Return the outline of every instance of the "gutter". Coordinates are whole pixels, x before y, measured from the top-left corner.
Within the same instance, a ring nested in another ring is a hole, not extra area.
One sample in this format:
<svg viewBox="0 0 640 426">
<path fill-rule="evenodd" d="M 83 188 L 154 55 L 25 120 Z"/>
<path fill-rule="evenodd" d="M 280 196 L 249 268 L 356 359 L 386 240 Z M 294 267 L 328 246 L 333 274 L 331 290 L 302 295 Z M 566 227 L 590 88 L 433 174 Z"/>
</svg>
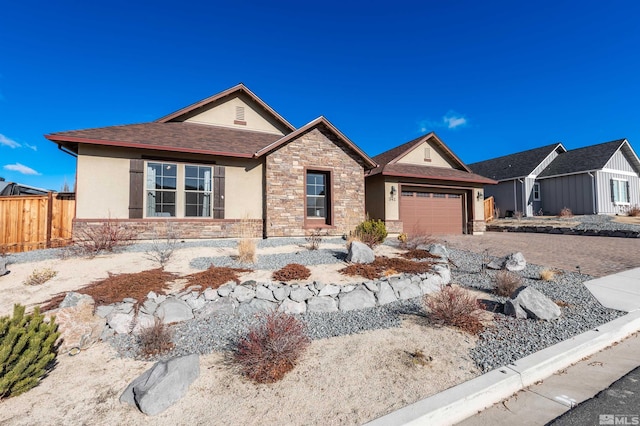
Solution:
<svg viewBox="0 0 640 426">
<path fill-rule="evenodd" d="M 77 154 L 64 147 L 59 143 L 57 145 L 59 150 L 74 157 L 75 158 L 77 158 Z"/>
</svg>

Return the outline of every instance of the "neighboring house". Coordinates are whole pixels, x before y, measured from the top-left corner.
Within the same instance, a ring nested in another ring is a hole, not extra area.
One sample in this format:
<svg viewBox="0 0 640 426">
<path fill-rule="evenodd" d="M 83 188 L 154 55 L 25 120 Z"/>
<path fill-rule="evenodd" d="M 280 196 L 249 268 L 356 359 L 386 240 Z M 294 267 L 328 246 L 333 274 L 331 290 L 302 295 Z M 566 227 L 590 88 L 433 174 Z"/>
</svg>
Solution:
<svg viewBox="0 0 640 426">
<path fill-rule="evenodd" d="M 473 173 L 434 133 L 429 133 L 390 150 L 373 157 L 378 166 L 368 172 L 366 179 L 366 201 L 367 211 L 371 217 L 384 220 L 390 232 L 405 232 L 409 234 L 445 234 L 480 233 L 485 230 L 483 199 L 483 185 L 495 184 L 495 181 Z"/>
<path fill-rule="evenodd" d="M 251 230 L 254 236 L 302 236 L 319 227 L 331 235 L 343 235 L 365 218 L 365 174 L 378 165 L 326 119 L 320 117 L 297 129 L 243 85 L 241 84 L 152 122 L 55 133 L 45 136 L 66 152 L 77 157 L 75 233 L 83 228 L 114 220 L 139 232 L 141 239 L 162 236 L 169 230 L 180 238 L 238 237 Z M 413 214 L 421 214 L 420 220 L 414 218 L 410 229 L 399 222 L 410 204 L 402 202 L 398 207 L 399 193 L 393 192 L 394 201 L 387 200 L 391 185 L 394 191 L 435 193 L 434 198 L 456 199 L 458 223 L 450 231 L 460 233 L 484 229 L 480 187 L 489 180 L 474 175 L 431 133 L 399 148 L 398 152 L 367 177 L 367 191 L 374 201 L 366 203 L 373 216 L 385 219 L 394 232 L 411 231 L 416 223 L 435 221 L 439 212 L 430 210 L 439 200 L 428 206 L 418 203 Z M 412 148 L 419 149 L 421 162 L 428 162 L 429 167 L 411 165 Z M 396 167 L 416 167 L 409 175 L 393 174 Z M 430 154 L 419 146 L 423 141 L 431 150 Z"/>
<path fill-rule="evenodd" d="M 74 230 L 113 219 L 141 233 L 142 238 L 164 235 L 168 227 L 180 238 L 234 237 L 247 232 L 265 237 L 303 235 L 310 229 L 323 228 L 331 234 L 342 234 L 351 223 L 364 220 L 364 172 L 377 164 L 322 116 L 297 129 L 243 85 L 239 85 L 168 115 L 154 122 L 56 133 L 45 136 L 77 158 L 76 196 L 77 202 Z"/>
<path fill-rule="evenodd" d="M 622 213 L 630 206 L 640 204 L 640 161 L 626 138 L 567 151 L 559 143 L 535 169 L 535 172 L 525 177 L 513 180 L 512 191 L 504 190 L 503 180 L 496 188 L 487 188 L 487 195 L 494 195 L 496 204 L 504 215 L 510 208 L 530 216 L 541 211 L 545 214 L 557 214 L 566 206 L 575 214 L 613 214 Z M 488 176 L 501 173 L 514 158 L 519 158 L 536 150 L 532 150 L 470 165 L 475 172 Z M 537 149 L 549 151 L 552 145 Z"/>
</svg>

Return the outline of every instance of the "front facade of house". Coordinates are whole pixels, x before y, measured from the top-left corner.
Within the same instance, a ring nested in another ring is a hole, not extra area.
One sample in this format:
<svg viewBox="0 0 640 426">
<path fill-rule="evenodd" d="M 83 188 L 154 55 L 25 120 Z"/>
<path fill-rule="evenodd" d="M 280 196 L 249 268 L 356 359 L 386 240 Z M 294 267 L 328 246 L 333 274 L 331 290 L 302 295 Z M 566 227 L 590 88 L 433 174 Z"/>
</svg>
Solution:
<svg viewBox="0 0 640 426">
<path fill-rule="evenodd" d="M 483 199 L 483 185 L 493 185 L 495 181 L 472 173 L 462 161 L 432 132 L 373 157 L 379 166 L 368 172 L 366 183 L 366 199 L 367 211 L 371 217 L 383 220 L 390 232 L 404 232 L 410 235 L 477 234 L 485 231 Z"/>
<path fill-rule="evenodd" d="M 330 235 L 345 235 L 364 219 L 368 208 L 389 224 L 392 232 L 403 232 L 402 220 L 409 207 L 409 201 L 402 201 L 404 207 L 385 200 L 378 193 L 394 185 L 405 192 L 438 186 L 438 195 L 446 187 L 445 199 L 455 199 L 461 216 L 459 227 L 453 229 L 457 234 L 479 229 L 483 216 L 475 201 L 482 185 L 455 184 L 469 173 L 450 151 L 441 156 L 442 147 L 434 145 L 433 164 L 438 170 L 456 170 L 460 176 L 416 175 L 406 176 L 381 173 L 381 184 L 368 172 L 378 165 L 327 120 L 320 117 L 297 129 L 241 84 L 168 115 L 154 122 L 54 133 L 45 136 L 66 152 L 77 157 L 76 196 L 77 202 L 74 232 L 112 220 L 136 232 L 139 238 L 163 237 L 169 232 L 180 238 L 189 238 L 303 236 L 318 228 Z M 383 204 L 382 215 L 376 202 L 365 202 L 365 176 L 372 200 L 378 197 Z M 436 216 L 419 206 L 416 214 L 422 215 L 420 222 L 435 220 Z M 408 154 L 399 162 L 410 166 L 412 156 Z"/>
<path fill-rule="evenodd" d="M 500 184 L 485 188 L 486 196 L 493 196 L 500 217 L 510 216 L 517 212 L 521 212 L 526 216 L 543 214 L 548 215 L 558 215 L 563 208 L 569 208 L 573 214 L 621 214 L 631 206 L 640 204 L 640 162 L 626 138 L 567 151 L 560 143 L 469 165 L 477 173 L 495 178 Z"/>
</svg>

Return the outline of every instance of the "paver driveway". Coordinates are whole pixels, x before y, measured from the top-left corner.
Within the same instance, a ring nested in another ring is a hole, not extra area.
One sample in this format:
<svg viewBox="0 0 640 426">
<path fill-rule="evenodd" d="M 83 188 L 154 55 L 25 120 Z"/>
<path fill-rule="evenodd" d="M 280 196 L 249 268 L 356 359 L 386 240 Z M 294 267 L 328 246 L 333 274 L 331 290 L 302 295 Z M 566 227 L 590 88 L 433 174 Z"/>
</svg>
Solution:
<svg viewBox="0 0 640 426">
<path fill-rule="evenodd" d="M 598 277 L 622 271 L 640 266 L 640 238 L 627 238 L 576 236 L 549 234 L 502 232 L 487 232 L 483 235 L 456 235 L 444 236 L 440 238 L 447 246 L 479 253 L 487 249 L 490 256 L 504 256 L 517 251 L 522 252 L 527 262 L 543 266 L 557 268 L 569 271 L 576 271 L 576 266 L 580 266 L 580 272 Z"/>
</svg>

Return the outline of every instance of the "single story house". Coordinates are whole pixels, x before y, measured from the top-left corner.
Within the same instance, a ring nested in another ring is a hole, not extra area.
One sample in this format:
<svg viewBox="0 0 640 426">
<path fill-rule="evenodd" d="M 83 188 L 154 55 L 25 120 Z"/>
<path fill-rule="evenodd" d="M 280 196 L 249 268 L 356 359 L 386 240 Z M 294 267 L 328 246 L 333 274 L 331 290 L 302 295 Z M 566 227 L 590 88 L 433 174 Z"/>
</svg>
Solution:
<svg viewBox="0 0 640 426">
<path fill-rule="evenodd" d="M 485 231 L 483 196 L 483 186 L 495 184 L 495 181 L 473 173 L 444 143 L 435 133 L 429 133 L 378 155 L 372 158 L 379 166 L 368 171 L 366 177 L 366 209 L 371 217 L 384 220 L 390 232 L 404 232 L 408 234 L 441 234 L 480 233 Z"/>
<path fill-rule="evenodd" d="M 640 161 L 626 138 L 571 150 L 558 143 L 468 165 L 474 172 L 497 180 L 499 184 L 492 187 L 485 187 L 485 195 L 494 197 L 496 207 L 502 216 L 520 212 L 527 216 L 538 214 L 556 215 L 565 207 L 571 209 L 573 214 L 615 214 L 622 213 L 631 206 L 640 204 Z"/>
<path fill-rule="evenodd" d="M 138 232 L 141 239 L 165 235 L 168 229 L 181 238 L 235 237 L 250 234 L 263 237 L 304 235 L 319 227 L 331 235 L 343 235 L 365 219 L 365 177 L 379 165 L 322 116 L 297 129 L 241 83 L 231 88 L 152 122 L 54 133 L 45 136 L 66 152 L 77 157 L 75 232 L 84 227 L 98 225 L 112 219 Z M 473 193 L 455 192 L 465 196 L 460 208 L 469 223 L 477 223 L 474 229 L 482 229 L 483 214 L 476 216 L 478 209 L 474 204 L 481 187 L 476 185 Z M 469 170 L 432 135 L 422 139 L 434 141 L 434 154 L 440 150 L 444 153 L 444 168 L 453 168 L 470 175 Z M 431 185 L 433 176 L 410 176 L 408 181 L 420 185 Z M 396 206 L 396 216 L 383 210 L 381 219 L 398 220 Z M 394 230 L 400 232 L 404 229 L 396 223 Z M 450 177 L 444 176 L 444 182 L 455 182 Z M 366 204 L 377 212 L 375 204 Z M 392 183 L 393 177 L 382 174 Z"/>
</svg>

